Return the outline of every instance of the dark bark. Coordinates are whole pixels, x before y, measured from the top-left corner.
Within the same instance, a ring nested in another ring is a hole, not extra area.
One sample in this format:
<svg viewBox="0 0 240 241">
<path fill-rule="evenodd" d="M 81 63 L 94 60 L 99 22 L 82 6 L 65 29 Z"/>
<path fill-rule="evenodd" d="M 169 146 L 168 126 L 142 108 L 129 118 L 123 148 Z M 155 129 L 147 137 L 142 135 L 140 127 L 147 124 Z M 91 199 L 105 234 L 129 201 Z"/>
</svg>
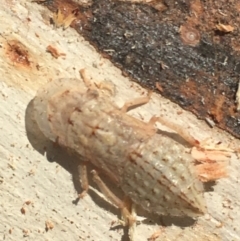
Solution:
<svg viewBox="0 0 240 241">
<path fill-rule="evenodd" d="M 238 138 L 240 137 L 240 114 L 236 109 L 235 99 L 240 75 L 239 39 L 240 35 L 238 30 L 228 33 L 220 32 L 215 28 L 218 23 L 240 25 L 240 5 L 237 9 L 237 1 L 189 1 L 185 0 L 175 1 L 162 1 L 160 11 L 156 9 L 158 7 L 144 4 L 132 4 L 128 2 L 123 2 L 107 0 L 95 0 L 91 6 L 87 7 L 80 6 L 70 1 L 51 0 L 46 4 L 51 10 L 64 9 L 66 15 L 78 8 L 77 20 L 71 25 L 92 44 L 100 52 L 107 57 L 127 75 L 133 80 L 145 87 L 157 91 L 156 83 L 160 83 L 162 95 L 178 104 L 185 109 L 194 113 L 201 119 L 210 118 L 221 128 L 228 131 Z M 181 31 L 178 30 L 182 26 Z"/>
</svg>

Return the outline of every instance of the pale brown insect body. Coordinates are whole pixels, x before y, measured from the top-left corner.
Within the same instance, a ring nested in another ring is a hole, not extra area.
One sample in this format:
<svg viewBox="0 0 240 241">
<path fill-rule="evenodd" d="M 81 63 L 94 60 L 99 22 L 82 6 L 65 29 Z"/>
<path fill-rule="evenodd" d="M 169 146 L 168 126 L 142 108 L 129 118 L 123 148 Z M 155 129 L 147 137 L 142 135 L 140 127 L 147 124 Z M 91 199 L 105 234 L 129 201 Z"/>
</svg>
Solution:
<svg viewBox="0 0 240 241">
<path fill-rule="evenodd" d="M 136 102 L 126 104 L 124 108 L 118 108 L 104 92 L 92 87 L 84 88 L 77 79 L 61 79 L 49 83 L 38 91 L 34 101 L 34 112 L 38 125 L 45 136 L 53 141 L 58 141 L 59 144 L 75 151 L 81 155 L 85 161 L 83 166 L 89 161 L 110 178 L 114 181 L 133 202 L 140 205 L 145 209 L 151 212 L 165 215 L 182 216 L 191 216 L 193 217 L 201 215 L 206 211 L 202 183 L 198 180 L 193 167 L 193 159 L 184 146 L 167 136 L 161 134 L 157 134 L 152 121 L 145 123 L 125 113 L 125 110 Z M 88 186 L 86 177 L 83 177 L 83 188 L 87 191 Z M 118 207 L 123 208 L 123 203 L 113 198 L 115 203 Z M 95 178 L 99 178 L 95 172 Z"/>
</svg>

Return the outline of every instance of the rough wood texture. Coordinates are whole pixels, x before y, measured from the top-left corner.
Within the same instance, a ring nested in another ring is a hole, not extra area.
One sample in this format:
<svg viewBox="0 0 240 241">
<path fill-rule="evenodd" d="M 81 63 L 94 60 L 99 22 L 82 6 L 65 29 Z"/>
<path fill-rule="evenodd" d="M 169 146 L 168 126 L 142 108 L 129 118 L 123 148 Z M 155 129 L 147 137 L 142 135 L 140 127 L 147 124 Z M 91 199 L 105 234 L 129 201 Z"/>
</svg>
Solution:
<svg viewBox="0 0 240 241">
<path fill-rule="evenodd" d="M 0 45 L 0 130 L 1 134 L 0 149 L 0 221 L 0 240 L 51 240 L 55 241 L 70 240 L 127 240 L 126 230 L 110 228 L 113 221 L 117 220 L 118 211 L 100 196 L 96 194 L 96 186 L 92 183 L 93 188 L 89 195 L 76 204 L 75 201 L 79 188 L 76 171 L 76 159 L 52 144 L 47 142 L 38 131 L 31 118 L 31 101 L 39 87 L 45 84 L 52 79 L 64 77 L 78 77 L 78 69 L 86 67 L 93 80 L 105 80 L 112 81 L 116 86 L 117 93 L 115 99 L 117 104 L 121 105 L 127 100 L 141 95 L 146 91 L 122 76 L 119 70 L 112 66 L 109 61 L 104 59 L 80 36 L 74 31 L 70 29 L 54 29 L 49 20 L 51 13 L 43 7 L 29 1 L 2 0 L 0 14 Z M 240 195 L 237 191 L 239 187 L 239 159 L 233 154 L 229 168 L 229 177 L 218 181 L 216 185 L 204 195 L 207 202 L 208 214 L 194 221 L 187 218 L 160 217 L 153 214 L 147 214 L 140 210 L 140 215 L 149 218 L 137 226 L 136 235 L 136 240 L 143 241 L 158 229 L 158 225 L 163 225 L 159 240 L 164 241 L 208 240 L 214 241 L 218 240 L 231 241 L 240 240 Z M 199 141 L 209 137 L 216 141 L 220 141 L 230 145 L 239 146 L 239 141 L 225 133 L 215 128 L 211 129 L 205 123 L 198 120 L 193 115 L 182 110 L 176 105 L 158 95 L 153 94 L 151 102 L 147 105 L 131 111 L 130 113 L 140 119 L 149 120 L 152 115 L 165 115 L 169 120 L 173 120 L 189 130 Z M 66 54 L 56 58 L 46 51 L 49 45 L 57 49 L 58 53 Z M 111 183 L 106 179 L 107 184 L 111 187 Z"/>
</svg>

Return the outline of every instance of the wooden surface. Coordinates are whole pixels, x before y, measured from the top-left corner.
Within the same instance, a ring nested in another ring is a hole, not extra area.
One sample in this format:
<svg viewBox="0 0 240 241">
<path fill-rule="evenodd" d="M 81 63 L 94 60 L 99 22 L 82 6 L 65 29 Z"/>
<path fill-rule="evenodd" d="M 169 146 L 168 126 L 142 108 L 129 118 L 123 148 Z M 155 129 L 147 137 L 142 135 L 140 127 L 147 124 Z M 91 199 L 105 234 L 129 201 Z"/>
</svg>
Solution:
<svg viewBox="0 0 240 241">
<path fill-rule="evenodd" d="M 30 1 L 3 0 L 0 9 L 0 111 L 0 131 L 1 135 L 0 146 L 0 240 L 51 240 L 55 241 L 68 240 L 128 240 L 126 231 L 115 227 L 119 212 L 101 196 L 94 184 L 88 196 L 76 203 L 77 192 L 79 187 L 75 170 L 75 159 L 59 148 L 46 141 L 38 130 L 31 116 L 31 102 L 38 88 L 54 78 L 68 77 L 78 78 L 78 70 L 86 67 L 88 75 L 97 81 L 112 81 L 116 86 L 116 103 L 120 106 L 127 100 L 147 92 L 122 76 L 120 70 L 116 69 L 109 61 L 104 59 L 81 37 L 70 28 L 64 30 L 60 28 L 56 29 L 50 24 L 51 13 L 44 8 Z M 145 241 L 161 225 L 162 231 L 158 240 L 180 241 L 191 240 L 211 240 L 236 241 L 240 240 L 240 225 L 239 159 L 233 154 L 228 167 L 229 177 L 219 180 L 215 186 L 211 186 L 205 194 L 208 210 L 208 214 L 194 221 L 188 218 L 159 217 L 153 214 L 139 213 L 148 219 L 138 225 L 136 231 L 136 240 Z M 239 146 L 239 140 L 235 139 L 222 131 L 212 128 L 189 113 L 182 110 L 176 105 L 158 95 L 153 94 L 151 102 L 144 106 L 130 111 L 130 114 L 146 121 L 154 114 L 158 115 L 163 114 L 171 121 L 175 121 L 180 124 L 199 140 L 210 138 L 216 142 L 220 141 L 229 146 Z M 59 53 L 65 54 L 55 58 L 46 50 L 49 45 L 57 49 Z M 162 129 L 167 130 L 164 126 L 158 126 Z"/>
</svg>

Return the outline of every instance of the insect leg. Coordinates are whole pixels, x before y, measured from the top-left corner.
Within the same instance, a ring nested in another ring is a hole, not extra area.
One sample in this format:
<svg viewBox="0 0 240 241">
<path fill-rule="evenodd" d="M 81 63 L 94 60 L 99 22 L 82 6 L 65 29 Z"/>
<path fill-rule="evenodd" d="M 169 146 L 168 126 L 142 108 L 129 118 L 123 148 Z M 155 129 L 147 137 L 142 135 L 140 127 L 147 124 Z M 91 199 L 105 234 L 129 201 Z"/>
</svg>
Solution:
<svg viewBox="0 0 240 241">
<path fill-rule="evenodd" d="M 91 90 L 97 89 L 106 90 L 111 94 L 109 95 L 113 95 L 115 94 L 115 90 L 114 86 L 110 83 L 106 82 L 94 83 L 96 82 L 92 83 L 89 79 L 86 74 L 86 70 L 85 69 L 81 69 L 79 72 L 81 77 L 82 78 L 84 82 L 86 87 Z"/>
<path fill-rule="evenodd" d="M 175 123 L 170 122 L 166 119 L 163 117 L 159 117 L 153 116 L 148 123 L 153 125 L 157 122 L 159 122 L 164 125 L 168 127 L 178 133 L 183 139 L 187 141 L 190 145 L 198 147 L 200 143 L 199 142 L 199 141 L 195 139 L 185 130 L 183 130 L 182 126 L 179 125 Z"/>
<path fill-rule="evenodd" d="M 125 202 L 120 200 L 120 199 L 113 194 L 101 179 L 95 170 L 91 171 L 91 172 L 93 175 L 93 179 L 94 181 L 98 186 L 101 191 L 109 201 L 121 209 L 123 219 L 123 223 L 124 225 L 128 225 L 131 227 L 135 221 L 134 217 L 131 215 Z"/>
<path fill-rule="evenodd" d="M 130 224 L 129 233 L 129 237 L 130 241 L 134 241 L 135 240 L 134 237 L 135 232 L 136 228 L 136 222 L 133 222 L 131 226 Z M 133 220 L 136 220 L 136 207 L 135 203 L 131 203 L 131 209 L 130 207 L 131 212 L 131 216 L 135 219 Z"/>
<path fill-rule="evenodd" d="M 79 198 L 83 198 L 87 193 L 89 188 L 88 179 L 87 172 L 87 168 L 86 163 L 82 162 L 81 162 L 78 167 L 79 176 L 81 181 L 81 186 L 83 190 L 79 195 Z"/>
<path fill-rule="evenodd" d="M 91 83 L 91 82 L 87 76 L 86 74 L 86 70 L 85 69 L 81 69 L 79 72 L 82 79 L 83 79 L 85 86 L 89 89 L 94 89 L 93 83 Z"/>
<path fill-rule="evenodd" d="M 147 96 L 143 97 L 140 97 L 126 102 L 121 109 L 122 112 L 125 113 L 127 112 L 129 108 L 133 108 L 137 106 L 145 104 L 149 102 L 151 95 L 151 93 L 153 92 L 149 91 Z"/>
</svg>

